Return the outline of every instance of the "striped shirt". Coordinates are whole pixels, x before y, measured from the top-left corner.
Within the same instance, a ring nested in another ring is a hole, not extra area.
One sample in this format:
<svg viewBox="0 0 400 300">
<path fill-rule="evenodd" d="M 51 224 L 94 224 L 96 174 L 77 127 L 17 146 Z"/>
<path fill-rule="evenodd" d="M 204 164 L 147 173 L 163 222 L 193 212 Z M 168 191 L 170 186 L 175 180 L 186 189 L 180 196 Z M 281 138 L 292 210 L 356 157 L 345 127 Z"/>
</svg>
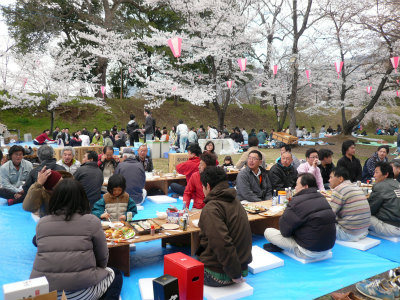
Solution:
<svg viewBox="0 0 400 300">
<path fill-rule="evenodd" d="M 361 188 L 352 183 L 348 179 L 332 190 L 332 199 L 330 202 L 332 209 L 336 215 L 337 222 L 343 229 L 346 233 L 353 235 L 358 235 L 367 231 L 370 224 L 371 213 L 369 204 Z"/>
</svg>

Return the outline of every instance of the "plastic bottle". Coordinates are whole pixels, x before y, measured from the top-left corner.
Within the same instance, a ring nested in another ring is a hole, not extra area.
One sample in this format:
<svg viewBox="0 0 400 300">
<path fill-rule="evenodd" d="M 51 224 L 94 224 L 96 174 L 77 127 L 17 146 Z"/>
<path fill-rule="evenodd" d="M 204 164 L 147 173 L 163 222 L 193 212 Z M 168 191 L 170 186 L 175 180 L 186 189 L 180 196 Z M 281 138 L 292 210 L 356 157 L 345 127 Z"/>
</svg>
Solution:
<svg viewBox="0 0 400 300">
<path fill-rule="evenodd" d="M 154 236 L 155 234 L 155 229 L 154 225 L 151 225 L 151 231 L 150 229 L 151 233 L 151 236 Z"/>
<path fill-rule="evenodd" d="M 272 200 L 272 206 L 276 206 L 277 204 L 277 195 L 276 190 L 274 190 Z"/>
</svg>

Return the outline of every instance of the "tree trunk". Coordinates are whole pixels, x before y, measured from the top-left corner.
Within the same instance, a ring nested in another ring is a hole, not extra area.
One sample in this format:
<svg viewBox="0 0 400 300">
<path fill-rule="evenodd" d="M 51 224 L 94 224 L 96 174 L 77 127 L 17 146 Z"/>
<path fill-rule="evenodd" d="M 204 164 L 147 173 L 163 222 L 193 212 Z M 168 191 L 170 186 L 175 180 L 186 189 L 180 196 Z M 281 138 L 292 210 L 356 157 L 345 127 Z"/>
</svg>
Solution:
<svg viewBox="0 0 400 300">
<path fill-rule="evenodd" d="M 219 130 L 223 130 L 225 116 L 226 112 L 224 110 L 220 110 L 218 113 L 218 128 Z"/>
<path fill-rule="evenodd" d="M 96 92 L 96 97 L 98 97 L 103 98 L 103 95 L 101 91 L 101 86 L 106 86 L 106 77 L 107 73 L 108 59 L 106 58 L 98 57 L 98 63 L 97 74 L 101 74 L 99 83 L 100 83 L 99 89 L 97 93 Z M 107 98 L 106 91 L 104 94 L 104 98 L 106 98 Z"/>
<path fill-rule="evenodd" d="M 54 109 L 50 111 L 50 122 L 51 120 L 50 129 L 50 133 L 54 132 L 53 131 L 54 124 L 55 114 L 55 113 Z"/>
<path fill-rule="evenodd" d="M 120 95 L 120 99 L 123 99 L 123 70 L 121 66 L 121 82 Z"/>
<path fill-rule="evenodd" d="M 176 95 L 174 95 L 174 106 L 178 106 L 178 103 Z"/>
</svg>

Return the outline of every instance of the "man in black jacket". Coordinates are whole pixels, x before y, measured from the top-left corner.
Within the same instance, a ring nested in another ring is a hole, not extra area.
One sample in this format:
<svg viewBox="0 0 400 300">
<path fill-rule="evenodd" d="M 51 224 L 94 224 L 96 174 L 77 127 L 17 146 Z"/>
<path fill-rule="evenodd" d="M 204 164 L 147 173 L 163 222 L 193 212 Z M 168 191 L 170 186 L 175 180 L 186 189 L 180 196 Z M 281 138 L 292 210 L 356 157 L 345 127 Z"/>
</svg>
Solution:
<svg viewBox="0 0 400 300">
<path fill-rule="evenodd" d="M 227 180 L 225 171 L 221 167 L 209 166 L 201 173 L 200 177 L 202 184 L 205 197 L 204 201 L 205 205 L 202 210 L 201 216 L 199 220 L 200 234 L 200 243 L 196 254 L 204 265 L 204 284 L 210 286 L 218 287 L 243 282 L 248 273 L 248 265 L 252 260 L 252 239 L 250 226 L 247 215 L 241 204 L 237 198 L 235 189 L 230 188 Z"/>
<path fill-rule="evenodd" d="M 101 188 L 103 184 L 104 180 L 103 174 L 97 164 L 98 160 L 98 154 L 94 151 L 88 151 L 84 156 L 81 167 L 74 173 L 74 178 L 81 183 L 86 193 L 91 209 L 92 209 L 94 205 L 101 197 Z"/>
<path fill-rule="evenodd" d="M 134 146 L 134 142 L 139 142 L 139 126 L 136 122 L 134 113 L 130 115 L 130 120 L 127 125 L 127 132 L 129 136 L 130 146 L 132 147 Z"/>
<path fill-rule="evenodd" d="M 318 152 L 319 159 L 321 163 L 318 166 L 320 170 L 324 185 L 325 190 L 326 189 L 330 189 L 330 182 L 329 184 L 330 175 L 332 171 L 335 166 L 332 161 L 333 152 L 329 149 L 320 149 Z"/>
<path fill-rule="evenodd" d="M 295 188 L 298 174 L 297 171 L 292 164 L 293 161 L 291 152 L 284 152 L 281 157 L 278 161 L 271 169 L 269 173 L 269 177 L 272 185 L 272 189 L 277 190 L 285 190 L 285 188 Z"/>
<path fill-rule="evenodd" d="M 64 146 L 66 146 L 70 144 L 71 137 L 69 133 L 69 128 L 65 128 L 65 131 L 61 134 L 61 138 L 63 141 Z"/>
<path fill-rule="evenodd" d="M 149 109 L 145 109 L 144 113 L 145 119 L 145 126 L 144 130 L 145 138 L 145 142 L 153 140 L 154 128 L 153 119 L 151 115 L 151 113 Z"/>
<path fill-rule="evenodd" d="M 343 167 L 349 172 L 350 176 L 350 181 L 352 182 L 361 181 L 362 177 L 362 167 L 359 159 L 358 159 L 354 156 L 355 154 L 355 145 L 354 141 L 350 140 L 347 140 L 343 142 L 342 147 L 342 153 L 343 157 L 337 161 L 337 167 Z"/>
<path fill-rule="evenodd" d="M 317 183 L 315 177 L 311 174 L 305 173 L 298 176 L 296 187 L 296 194 L 288 204 L 286 209 L 280 219 L 279 224 L 280 230 L 269 228 L 265 230 L 264 235 L 271 244 L 265 244 L 263 249 L 273 252 L 286 250 L 294 254 L 299 258 L 308 259 L 317 258 L 325 256 L 334 245 L 336 238 L 336 216 L 326 199 L 317 190 Z"/>
</svg>

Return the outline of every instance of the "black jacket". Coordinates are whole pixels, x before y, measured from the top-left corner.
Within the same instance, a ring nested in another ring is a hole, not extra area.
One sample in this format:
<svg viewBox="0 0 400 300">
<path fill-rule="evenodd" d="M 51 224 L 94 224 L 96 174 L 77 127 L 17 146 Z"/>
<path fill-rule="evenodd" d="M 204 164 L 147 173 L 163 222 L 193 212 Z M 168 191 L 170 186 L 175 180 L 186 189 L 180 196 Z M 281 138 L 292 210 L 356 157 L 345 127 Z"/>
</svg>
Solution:
<svg viewBox="0 0 400 300">
<path fill-rule="evenodd" d="M 330 174 L 335 166 L 332 162 L 331 164 L 327 164 L 326 167 L 323 167 L 321 163 L 321 165 L 318 165 L 323 181 L 324 184 L 329 183 L 330 175 Z"/>
<path fill-rule="evenodd" d="M 65 133 L 65 132 L 61 134 L 61 138 L 64 144 L 65 145 L 69 145 L 69 144 L 71 140 L 71 135 L 69 133 Z"/>
<path fill-rule="evenodd" d="M 153 170 L 153 164 L 152 159 L 148 156 L 147 155 L 144 161 L 141 161 L 139 157 L 140 156 L 136 156 L 136 158 L 138 161 L 139 162 L 143 165 L 145 172 L 152 172 Z"/>
<path fill-rule="evenodd" d="M 301 191 L 294 196 L 288 204 L 286 209 L 281 217 L 279 222 L 281 234 L 285 237 L 293 237 L 298 245 L 308 250 L 319 252 L 329 250 L 334 246 L 336 238 L 336 216 L 329 204 L 324 196 L 317 192 L 317 188 L 310 188 Z"/>
<path fill-rule="evenodd" d="M 212 271 L 225 274 L 234 279 L 240 278 L 242 271 L 247 269 L 248 265 L 252 260 L 252 235 L 247 215 L 243 207 L 237 198 L 235 189 L 229 187 L 228 182 L 224 181 L 216 185 L 204 199 L 205 205 L 203 208 L 199 221 L 200 233 L 200 244 L 198 252 L 199 259 L 206 267 Z"/>
<path fill-rule="evenodd" d="M 350 181 L 352 182 L 361 181 L 362 177 L 362 167 L 360 161 L 360 160 L 353 156 L 351 160 L 345 156 L 342 157 L 342 158 L 338 160 L 337 165 L 337 167 L 343 167 L 348 170 L 348 171 L 350 175 Z"/>
<path fill-rule="evenodd" d="M 57 164 L 56 162 L 57 162 L 55 158 L 52 159 L 43 161 L 38 167 L 37 167 L 32 170 L 31 170 L 25 183 L 23 187 L 24 192 L 25 196 L 31 185 L 36 182 L 38 177 L 38 173 L 42 170 L 45 165 L 46 169 L 50 169 L 56 171 L 61 170 L 66 171 L 66 169 L 62 166 Z"/>
<path fill-rule="evenodd" d="M 132 137 L 134 139 L 139 137 L 139 125 L 135 122 L 137 121 L 132 120 L 130 122 L 129 120 L 127 127 L 127 131 L 128 135 Z M 133 146 L 132 144 L 131 146 Z"/>
<path fill-rule="evenodd" d="M 269 176 L 273 190 L 285 190 L 285 188 L 290 188 L 288 187 L 294 188 L 296 185 L 297 178 L 298 174 L 297 170 L 291 165 L 287 167 L 282 166 L 280 159 L 279 159 L 277 163 L 271 168 L 269 172 Z"/>
<path fill-rule="evenodd" d="M 126 147 L 126 143 L 121 139 L 118 139 L 120 140 L 116 140 L 114 143 L 114 147 L 117 148 L 121 149 L 119 148 L 123 147 Z"/>
<path fill-rule="evenodd" d="M 152 134 L 154 133 L 153 124 L 153 118 L 149 115 L 148 115 L 145 120 L 145 134 Z"/>
<path fill-rule="evenodd" d="M 101 189 L 104 179 L 103 174 L 99 167 L 98 168 L 97 162 L 90 161 L 83 164 L 74 174 L 74 178 L 82 184 L 88 198 L 91 208 L 93 208 L 95 202 L 97 202 L 101 197 Z"/>
</svg>

